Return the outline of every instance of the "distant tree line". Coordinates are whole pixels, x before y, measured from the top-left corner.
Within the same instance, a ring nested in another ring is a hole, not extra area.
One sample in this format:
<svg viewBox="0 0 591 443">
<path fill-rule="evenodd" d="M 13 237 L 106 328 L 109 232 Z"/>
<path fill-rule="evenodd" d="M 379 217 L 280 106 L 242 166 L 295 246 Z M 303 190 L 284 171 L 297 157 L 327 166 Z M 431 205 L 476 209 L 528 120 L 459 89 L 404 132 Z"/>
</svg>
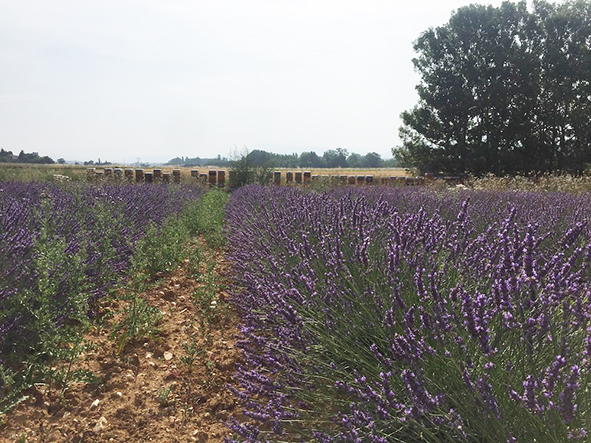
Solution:
<svg viewBox="0 0 591 443">
<path fill-rule="evenodd" d="M 18 155 L 14 155 L 12 151 L 7 151 L 3 149 L 0 149 L 0 163 L 22 163 L 45 164 L 53 164 L 56 162 L 48 156 L 41 157 L 37 152 L 25 153 L 22 149 Z"/>
<path fill-rule="evenodd" d="M 250 166 L 255 167 L 280 168 L 353 168 L 373 168 L 396 167 L 396 159 L 382 159 L 378 153 L 373 152 L 363 155 L 353 153 L 349 154 L 347 149 L 338 148 L 334 150 L 327 150 L 321 156 L 313 151 L 296 154 L 276 154 L 261 150 L 253 150 L 239 157 L 243 161 L 247 161 Z M 234 161 L 218 155 L 218 158 L 193 158 L 177 157 L 169 161 L 166 165 L 176 165 L 188 167 L 197 166 L 210 166 L 231 167 Z"/>
<path fill-rule="evenodd" d="M 197 166 L 220 166 L 225 167 L 229 165 L 230 161 L 225 157 L 218 156 L 214 158 L 204 158 L 196 157 L 192 158 L 181 156 L 183 157 L 176 157 L 168 161 L 165 165 L 176 166 L 190 167 Z"/>
<path fill-rule="evenodd" d="M 113 163 L 106 161 L 101 162 L 100 157 L 97 162 L 92 161 L 94 160 L 85 161 L 84 160 L 83 165 L 88 166 L 95 166 L 93 165 L 101 166 L 105 166 L 110 165 Z"/>
<path fill-rule="evenodd" d="M 413 45 L 418 56 L 412 61 L 422 80 L 417 87 L 419 102 L 414 108 L 401 114 L 403 125 L 400 131 L 403 145 L 392 152 L 404 167 L 413 167 L 422 172 L 471 173 L 478 175 L 491 172 L 497 175 L 559 171 L 580 173 L 591 166 L 591 2 L 583 0 L 567 1 L 562 4 L 553 4 L 543 0 L 533 0 L 533 10 L 529 11 L 525 0 L 518 3 L 504 2 L 498 7 L 473 4 L 456 10 L 447 24 L 424 32 Z"/>
</svg>

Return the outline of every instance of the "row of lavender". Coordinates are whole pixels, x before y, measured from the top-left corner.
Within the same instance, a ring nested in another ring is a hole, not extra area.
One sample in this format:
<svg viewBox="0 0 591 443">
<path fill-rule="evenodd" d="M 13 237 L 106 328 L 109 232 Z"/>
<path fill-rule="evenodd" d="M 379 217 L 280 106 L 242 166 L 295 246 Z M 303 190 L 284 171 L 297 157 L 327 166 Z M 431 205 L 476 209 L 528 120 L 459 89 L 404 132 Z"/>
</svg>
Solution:
<svg viewBox="0 0 591 443">
<path fill-rule="evenodd" d="M 78 321 L 92 312 L 98 299 L 120 284 L 131 262 L 136 244 L 150 226 L 157 226 L 170 216 L 179 213 L 186 203 L 197 198 L 201 191 L 197 188 L 118 185 L 106 185 L 95 186 L 67 184 L 0 182 L 0 363 L 18 362 L 24 355 L 39 352 L 37 345 L 59 331 L 62 325 Z"/>
<path fill-rule="evenodd" d="M 231 423 L 237 441 L 396 442 L 562 442 L 570 439 L 588 441 L 587 432 L 591 430 L 591 305 L 591 225 L 588 219 L 591 195 L 474 192 L 438 193 L 399 188 L 340 189 L 323 194 L 284 188 L 246 187 L 235 192 L 228 207 L 229 246 L 238 281 L 234 300 L 242 316 L 244 363 L 238 370 L 236 394 L 243 400 L 249 420 Z"/>
</svg>

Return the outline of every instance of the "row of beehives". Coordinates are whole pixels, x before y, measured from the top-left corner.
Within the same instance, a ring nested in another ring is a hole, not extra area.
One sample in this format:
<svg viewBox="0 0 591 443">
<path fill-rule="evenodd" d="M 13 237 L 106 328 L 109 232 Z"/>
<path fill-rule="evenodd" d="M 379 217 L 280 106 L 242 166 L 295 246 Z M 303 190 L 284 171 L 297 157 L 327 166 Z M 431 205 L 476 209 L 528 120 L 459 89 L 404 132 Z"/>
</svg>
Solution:
<svg viewBox="0 0 591 443">
<path fill-rule="evenodd" d="M 374 184 L 421 185 L 428 181 L 435 179 L 434 174 L 427 173 L 424 177 L 403 177 L 363 175 L 314 175 L 309 171 L 273 171 L 273 181 L 274 185 L 289 184 L 308 184 L 316 182 L 327 182 L 344 185 L 357 185 Z M 88 177 L 93 180 L 100 179 L 125 180 L 130 182 L 147 183 L 157 182 L 166 183 L 181 183 L 181 169 L 175 169 L 170 172 L 164 172 L 160 169 L 155 169 L 148 171 L 141 169 L 106 168 L 99 170 L 92 168 L 87 168 Z M 233 187 L 234 171 L 230 170 L 228 174 L 228 182 L 226 182 L 226 170 L 210 170 L 206 173 L 191 169 L 191 179 L 206 184 Z M 445 177 L 446 181 L 461 182 L 461 177 Z"/>
<path fill-rule="evenodd" d="M 275 185 L 288 184 L 308 184 L 318 182 L 346 185 L 369 185 L 373 184 L 410 186 L 421 185 L 436 180 L 442 180 L 451 185 L 462 183 L 465 177 L 463 176 L 451 177 L 437 176 L 433 173 L 427 173 L 423 176 L 416 177 L 402 176 L 346 175 L 312 175 L 311 171 L 288 171 L 284 173 L 276 170 L 273 174 L 273 182 Z M 215 171 L 210 171 L 210 184 L 215 184 Z M 229 171 L 229 180 L 232 184 L 232 179 L 233 171 Z"/>
<path fill-rule="evenodd" d="M 273 173 L 273 183 L 279 185 L 284 183 L 289 184 L 309 184 L 315 182 L 330 182 L 334 184 L 351 185 L 374 184 L 394 184 L 415 185 L 422 184 L 425 180 L 421 177 L 391 177 L 383 176 L 375 177 L 372 175 L 312 175 L 310 171 L 286 171 L 284 181 L 280 170 Z"/>
<path fill-rule="evenodd" d="M 172 172 L 164 172 L 160 169 L 154 169 L 151 171 L 144 171 L 143 169 L 119 168 L 105 168 L 101 170 L 97 170 L 96 168 L 87 168 L 87 176 L 89 180 L 125 180 L 129 182 L 145 182 L 149 183 L 153 182 L 174 183 L 180 183 L 181 175 L 181 169 L 173 169 Z"/>
<path fill-rule="evenodd" d="M 382 176 L 374 178 L 374 175 L 312 175 L 311 171 L 274 171 L 272 177 L 272 181 L 274 185 L 308 184 L 321 182 L 348 185 L 375 184 L 373 183 L 386 184 L 421 185 L 425 182 L 425 177 L 390 177 Z M 200 180 L 211 185 L 226 186 L 232 187 L 234 183 L 234 171 L 230 170 L 228 174 L 228 183 L 226 183 L 226 170 L 209 170 L 208 173 L 200 173 L 196 170 L 192 170 L 191 173 L 192 178 Z"/>
</svg>

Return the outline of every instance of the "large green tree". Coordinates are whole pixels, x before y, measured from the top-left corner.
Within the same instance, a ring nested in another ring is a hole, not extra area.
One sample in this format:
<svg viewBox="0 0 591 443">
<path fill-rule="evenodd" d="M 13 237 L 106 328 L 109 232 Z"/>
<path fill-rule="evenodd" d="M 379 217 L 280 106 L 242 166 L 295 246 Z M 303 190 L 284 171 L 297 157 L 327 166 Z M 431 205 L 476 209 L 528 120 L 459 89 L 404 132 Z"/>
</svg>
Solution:
<svg viewBox="0 0 591 443">
<path fill-rule="evenodd" d="M 299 162 L 298 166 L 302 168 L 320 168 L 324 166 L 324 162 L 322 157 L 319 156 L 313 151 L 309 152 L 302 152 L 299 157 Z"/>
<path fill-rule="evenodd" d="M 347 149 L 342 148 L 338 148 L 335 150 L 328 150 L 324 152 L 323 157 L 324 162 L 327 168 L 331 168 L 344 167 L 348 167 L 347 158 L 349 154 L 348 153 Z"/>
<path fill-rule="evenodd" d="M 403 165 L 416 168 L 422 172 L 442 172 L 454 174 L 461 172 L 507 174 L 566 170 L 580 173 L 591 161 L 591 3 L 587 1 L 573 1 L 558 5 L 542 1 L 534 1 L 532 11 L 528 10 L 526 2 L 517 3 L 505 2 L 499 7 L 472 5 L 457 9 L 447 24 L 424 32 L 413 45 L 418 56 L 412 61 L 422 80 L 417 87 L 419 102 L 414 108 L 401 114 L 403 125 L 400 130 L 403 146 L 394 150 L 394 155 Z"/>
</svg>

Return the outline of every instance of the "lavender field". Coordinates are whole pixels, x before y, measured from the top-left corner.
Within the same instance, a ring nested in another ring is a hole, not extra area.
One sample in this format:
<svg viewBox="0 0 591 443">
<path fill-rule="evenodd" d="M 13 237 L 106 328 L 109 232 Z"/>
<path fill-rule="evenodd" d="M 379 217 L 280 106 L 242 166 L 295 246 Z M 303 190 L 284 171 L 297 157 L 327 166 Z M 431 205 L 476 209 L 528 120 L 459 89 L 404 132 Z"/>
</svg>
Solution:
<svg viewBox="0 0 591 443">
<path fill-rule="evenodd" d="M 245 406 L 245 418 L 231 423 L 235 441 L 262 442 L 549 442 L 588 441 L 591 430 L 591 395 L 589 385 L 591 362 L 591 255 L 590 194 L 465 191 L 418 191 L 400 188 L 338 189 L 319 194 L 290 188 L 268 188 L 252 186 L 235 191 L 227 208 L 229 252 L 236 278 L 234 303 L 242 318 L 241 338 L 244 360 L 237 373 L 234 390 Z"/>
<path fill-rule="evenodd" d="M 140 256 L 147 240 L 166 229 L 173 234 L 166 240 L 174 242 L 175 234 L 166 221 L 179 216 L 188 203 L 195 201 L 202 193 L 201 188 L 154 186 L 65 184 L 0 182 L 0 395 L 0 409 L 9 407 L 11 399 L 18 393 L 17 384 L 24 388 L 35 381 L 37 364 L 49 361 L 56 357 L 62 347 L 78 340 L 77 327 L 95 314 L 97 300 L 113 292 L 129 277 L 128 272 L 132 264 L 145 259 Z M 150 266 L 144 263 L 143 270 Z"/>
</svg>

